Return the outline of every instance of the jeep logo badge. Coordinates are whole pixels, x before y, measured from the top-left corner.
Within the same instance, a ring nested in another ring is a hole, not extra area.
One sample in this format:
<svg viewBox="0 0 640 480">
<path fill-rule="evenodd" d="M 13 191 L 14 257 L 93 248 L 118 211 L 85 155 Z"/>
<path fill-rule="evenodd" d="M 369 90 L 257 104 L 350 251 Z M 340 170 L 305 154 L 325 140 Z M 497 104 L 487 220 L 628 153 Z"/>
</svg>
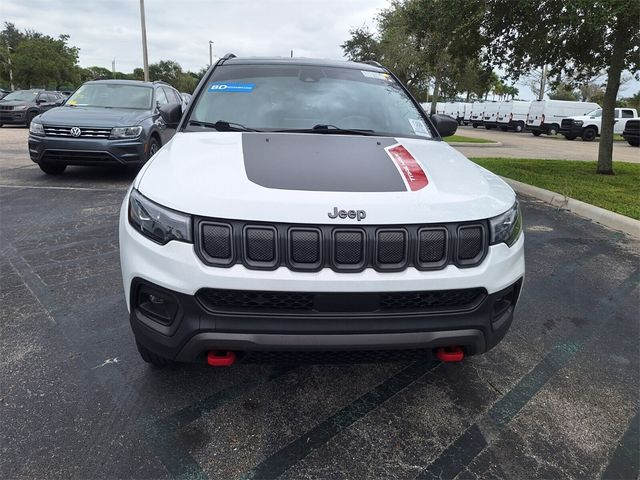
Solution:
<svg viewBox="0 0 640 480">
<path fill-rule="evenodd" d="M 357 219 L 358 222 L 366 218 L 366 212 L 363 210 L 340 210 L 336 207 L 334 207 L 333 212 L 328 212 L 328 217 L 332 219 L 338 218 L 345 219 L 347 218 L 352 219 Z"/>
<path fill-rule="evenodd" d="M 76 137 L 80 137 L 81 133 L 81 132 L 80 128 L 76 127 L 72 127 L 70 131 L 71 136 Z"/>
</svg>

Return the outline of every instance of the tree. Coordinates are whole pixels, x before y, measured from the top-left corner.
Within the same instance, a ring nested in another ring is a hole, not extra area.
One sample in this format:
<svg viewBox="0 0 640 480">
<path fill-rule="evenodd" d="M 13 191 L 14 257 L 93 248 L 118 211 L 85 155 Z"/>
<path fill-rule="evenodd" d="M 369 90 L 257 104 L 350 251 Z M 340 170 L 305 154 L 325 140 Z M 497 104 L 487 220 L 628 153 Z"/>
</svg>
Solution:
<svg viewBox="0 0 640 480">
<path fill-rule="evenodd" d="M 14 76 L 18 85 L 25 87 L 52 87 L 58 90 L 62 84 L 68 83 L 73 84 L 78 81 L 76 65 L 78 58 L 78 49 L 67 44 L 69 37 L 61 34 L 57 39 L 39 34 L 27 32 L 27 37 L 18 44 L 12 56 L 13 60 Z"/>
<path fill-rule="evenodd" d="M 484 3 L 464 0 L 406 0 L 401 9 L 407 29 L 416 38 L 426 67 L 431 71 L 434 78 L 434 88 L 431 106 L 431 113 L 435 113 L 435 109 L 441 87 L 448 76 L 448 72 L 461 70 L 471 60 L 477 58 L 481 48 L 480 35 L 480 22 L 484 13 Z"/>
<path fill-rule="evenodd" d="M 483 30 L 486 60 L 498 65 L 504 65 L 514 78 L 551 63 L 550 75 L 557 76 L 564 74 L 573 81 L 579 81 L 604 70 L 608 73 L 603 104 L 602 128 L 599 146 L 597 174 L 614 174 L 612 161 L 614 110 L 623 70 L 637 72 L 640 68 L 640 2 L 636 0 L 573 0 L 569 2 L 554 0 L 524 0 L 515 2 L 511 0 L 485 0 L 486 9 L 483 21 Z"/>
<path fill-rule="evenodd" d="M 344 42 L 341 46 L 349 60 L 362 62 L 371 61 L 377 61 L 390 68 L 418 99 L 422 99 L 428 95 L 428 87 L 429 73 L 424 63 L 417 40 L 407 28 L 400 3 L 394 3 L 391 7 L 382 11 L 376 18 L 378 33 L 374 34 L 366 27 L 357 28 L 350 31 L 351 38 Z"/>
<path fill-rule="evenodd" d="M 570 85 L 562 84 L 553 88 L 549 94 L 549 99 L 554 100 L 563 100 L 576 101 L 580 99 L 580 94 L 575 91 Z"/>
</svg>

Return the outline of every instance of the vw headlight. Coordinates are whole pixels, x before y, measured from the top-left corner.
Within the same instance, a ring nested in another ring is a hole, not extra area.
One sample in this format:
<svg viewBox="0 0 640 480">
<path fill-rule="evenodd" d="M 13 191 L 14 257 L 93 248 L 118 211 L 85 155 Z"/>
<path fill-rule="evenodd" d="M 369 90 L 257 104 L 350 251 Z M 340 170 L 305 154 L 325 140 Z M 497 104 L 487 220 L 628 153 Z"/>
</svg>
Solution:
<svg viewBox="0 0 640 480">
<path fill-rule="evenodd" d="M 17 105 L 19 106 L 14 106 L 13 109 L 15 111 L 20 111 L 25 110 L 29 107 L 26 105 Z"/>
<path fill-rule="evenodd" d="M 574 120 L 574 125 L 577 126 L 581 126 L 583 125 L 583 121 L 579 120 Z"/>
<path fill-rule="evenodd" d="M 116 127 L 111 130 L 110 139 L 130 138 L 136 138 L 141 134 L 142 130 L 142 126 L 133 126 L 129 127 Z"/>
<path fill-rule="evenodd" d="M 512 246 L 518 239 L 522 230 L 522 214 L 517 200 L 512 207 L 508 211 L 489 220 L 491 232 L 491 244 L 493 245 L 505 242 L 508 246 Z"/>
<path fill-rule="evenodd" d="M 33 135 L 42 136 L 46 135 L 45 134 L 44 129 L 42 124 L 32 121 L 29 126 L 29 133 Z"/>
<path fill-rule="evenodd" d="M 128 214 L 130 224 L 139 232 L 143 235 L 159 244 L 164 245 L 170 241 L 175 240 L 190 243 L 193 241 L 192 236 L 192 224 L 191 217 L 185 214 L 163 207 L 140 194 L 137 190 L 133 189 L 130 194 Z"/>
</svg>

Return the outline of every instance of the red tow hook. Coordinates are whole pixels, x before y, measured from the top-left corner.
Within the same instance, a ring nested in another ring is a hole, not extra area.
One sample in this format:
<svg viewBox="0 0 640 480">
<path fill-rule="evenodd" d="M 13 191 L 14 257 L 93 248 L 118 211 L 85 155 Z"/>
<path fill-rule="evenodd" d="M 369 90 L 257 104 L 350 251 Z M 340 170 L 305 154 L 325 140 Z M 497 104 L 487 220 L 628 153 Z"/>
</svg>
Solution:
<svg viewBox="0 0 640 480">
<path fill-rule="evenodd" d="M 210 351 L 207 355 L 207 361 L 208 365 L 216 367 L 226 367 L 230 366 L 235 362 L 236 358 L 235 352 L 231 351 Z"/>
<path fill-rule="evenodd" d="M 436 350 L 436 355 L 438 359 L 443 362 L 458 362 L 464 360 L 464 353 L 463 349 L 459 346 L 451 346 L 449 347 L 441 347 Z"/>
</svg>

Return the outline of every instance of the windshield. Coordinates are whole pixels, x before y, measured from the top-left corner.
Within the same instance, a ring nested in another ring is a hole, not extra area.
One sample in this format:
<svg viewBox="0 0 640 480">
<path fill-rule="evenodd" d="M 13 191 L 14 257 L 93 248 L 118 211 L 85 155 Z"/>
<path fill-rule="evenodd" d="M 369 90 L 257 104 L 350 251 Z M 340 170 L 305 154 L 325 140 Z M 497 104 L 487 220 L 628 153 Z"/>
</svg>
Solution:
<svg viewBox="0 0 640 480">
<path fill-rule="evenodd" d="M 84 84 L 71 96 L 67 100 L 65 105 L 70 106 L 84 106 L 110 108 L 139 109 L 147 110 L 151 108 L 152 98 L 153 91 L 151 87 L 131 85 L 115 84 L 108 84 Z"/>
<path fill-rule="evenodd" d="M 602 109 L 598 109 L 594 110 L 585 115 L 585 116 L 596 117 L 601 117 L 602 113 Z"/>
<path fill-rule="evenodd" d="M 238 124 L 248 128 L 269 131 L 311 129 L 315 126 L 328 126 L 341 129 L 360 130 L 393 136 L 431 138 L 435 135 L 425 123 L 421 114 L 393 77 L 385 73 L 350 68 L 294 65 L 228 65 L 216 68 L 206 87 L 200 94 L 189 121 L 194 123 L 186 130 L 191 131 L 200 131 L 205 127 L 194 122 L 212 124 L 221 121 Z"/>
<path fill-rule="evenodd" d="M 21 90 L 23 91 L 15 91 L 10 93 L 1 99 L 4 101 L 21 101 L 34 102 L 39 92 L 37 91 Z"/>
</svg>

